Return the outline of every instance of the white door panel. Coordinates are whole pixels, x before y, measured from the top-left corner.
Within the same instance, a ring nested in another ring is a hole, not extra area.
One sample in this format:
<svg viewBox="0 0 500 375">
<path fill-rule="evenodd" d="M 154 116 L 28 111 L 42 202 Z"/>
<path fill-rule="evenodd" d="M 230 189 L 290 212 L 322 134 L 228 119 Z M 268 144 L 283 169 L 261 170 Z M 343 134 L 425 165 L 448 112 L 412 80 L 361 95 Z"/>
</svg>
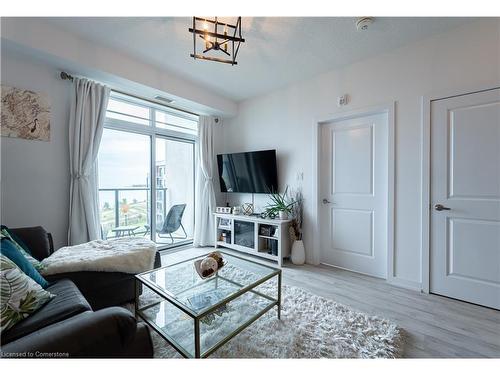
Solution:
<svg viewBox="0 0 500 375">
<path fill-rule="evenodd" d="M 450 189 L 449 196 L 453 198 L 468 197 L 474 199 L 488 198 L 500 199 L 500 174 L 499 164 L 494 162 L 499 160 L 500 150 L 500 139 L 499 128 L 495 123 L 494 119 L 498 119 L 500 111 L 500 102 L 481 105 L 463 107 L 449 110 L 450 120 L 449 126 L 450 138 Z"/>
<path fill-rule="evenodd" d="M 355 254 L 371 257 L 373 257 L 373 211 L 369 210 L 336 209 L 332 207 L 332 236 L 331 241 L 335 249 L 340 252 Z"/>
<path fill-rule="evenodd" d="M 334 169 L 332 174 L 334 181 L 332 185 L 333 189 L 333 194 L 368 194 L 372 195 L 373 189 L 372 183 L 373 167 L 373 133 L 372 124 L 368 123 L 361 126 L 353 128 L 340 128 L 331 133 L 332 137 L 333 155 L 333 163 Z"/>
<path fill-rule="evenodd" d="M 439 294 L 499 309 L 500 305 L 500 89 L 434 101 L 431 106 L 431 253 L 430 291 Z M 433 208 L 438 203 L 449 209 L 440 211 Z"/>
<path fill-rule="evenodd" d="M 387 238 L 388 124 L 387 112 L 379 114 L 332 122 L 321 125 L 321 156 L 320 161 L 321 185 L 320 189 L 321 197 L 326 203 L 322 205 L 320 229 L 321 235 L 321 262 L 379 277 L 386 278 L 387 268 Z"/>
<path fill-rule="evenodd" d="M 477 280 L 496 284 L 500 283 L 500 253 L 498 250 L 500 247 L 500 222 L 465 219 L 456 219 L 450 218 L 447 225 L 450 253 L 448 256 L 448 275 L 454 277 L 461 277 L 465 279 Z M 483 261 L 488 258 L 488 262 Z"/>
</svg>

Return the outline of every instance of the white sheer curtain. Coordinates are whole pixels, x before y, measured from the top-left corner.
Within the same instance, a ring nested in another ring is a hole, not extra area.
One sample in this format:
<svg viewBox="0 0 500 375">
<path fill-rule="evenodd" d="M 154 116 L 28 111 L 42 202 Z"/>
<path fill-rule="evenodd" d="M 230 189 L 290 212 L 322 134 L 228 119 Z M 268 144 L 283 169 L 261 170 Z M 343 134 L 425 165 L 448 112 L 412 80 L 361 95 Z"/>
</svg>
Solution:
<svg viewBox="0 0 500 375">
<path fill-rule="evenodd" d="M 198 164 L 196 176 L 195 203 L 195 216 L 194 237 L 193 242 L 195 247 L 214 245 L 214 220 L 213 213 L 215 212 L 216 204 L 213 179 L 214 177 L 214 165 L 215 161 L 214 144 L 214 133 L 215 119 L 207 116 L 200 116 L 198 130 L 198 141 L 197 146 Z"/>
<path fill-rule="evenodd" d="M 102 137 L 103 127 L 110 91 L 109 87 L 84 79 L 74 78 L 71 102 L 69 129 L 70 170 L 71 174 L 70 201 L 68 240 L 69 245 L 74 245 L 101 238 L 98 202 L 97 172 L 96 161 L 100 142 Z"/>
</svg>

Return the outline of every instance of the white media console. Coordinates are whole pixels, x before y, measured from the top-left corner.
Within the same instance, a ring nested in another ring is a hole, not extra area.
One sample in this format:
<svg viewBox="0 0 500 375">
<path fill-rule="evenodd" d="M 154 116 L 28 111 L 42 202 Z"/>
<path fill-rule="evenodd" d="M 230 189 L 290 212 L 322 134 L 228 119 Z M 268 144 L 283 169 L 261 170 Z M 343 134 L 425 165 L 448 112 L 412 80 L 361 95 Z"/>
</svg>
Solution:
<svg viewBox="0 0 500 375">
<path fill-rule="evenodd" d="M 277 262 L 278 266 L 282 266 L 283 258 L 289 257 L 290 253 L 290 248 L 289 227 L 291 220 L 265 219 L 255 216 L 238 215 L 214 213 L 215 219 L 215 247 L 225 247 L 269 260 Z"/>
</svg>

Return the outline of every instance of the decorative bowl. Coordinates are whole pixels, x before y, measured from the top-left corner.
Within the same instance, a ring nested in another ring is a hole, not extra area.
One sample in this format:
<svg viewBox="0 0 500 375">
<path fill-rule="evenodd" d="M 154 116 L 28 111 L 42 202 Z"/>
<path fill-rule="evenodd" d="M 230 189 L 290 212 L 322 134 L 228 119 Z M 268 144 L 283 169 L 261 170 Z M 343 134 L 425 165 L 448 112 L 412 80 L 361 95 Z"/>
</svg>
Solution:
<svg viewBox="0 0 500 375">
<path fill-rule="evenodd" d="M 203 276 L 201 268 L 201 263 L 205 258 L 201 259 L 199 259 L 195 261 L 194 262 L 194 267 L 201 279 L 207 279 L 212 277 L 217 274 L 218 271 L 227 264 L 226 260 L 221 261 L 223 262 L 222 266 L 218 267 L 217 271 L 216 271 L 212 273 L 207 276 Z"/>
</svg>

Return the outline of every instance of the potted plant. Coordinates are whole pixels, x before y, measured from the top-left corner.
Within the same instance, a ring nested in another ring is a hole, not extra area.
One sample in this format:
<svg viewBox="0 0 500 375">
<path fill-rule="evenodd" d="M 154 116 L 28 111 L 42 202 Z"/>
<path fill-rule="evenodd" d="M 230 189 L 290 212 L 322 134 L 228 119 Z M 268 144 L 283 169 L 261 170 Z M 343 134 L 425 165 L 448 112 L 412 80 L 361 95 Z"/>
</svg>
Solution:
<svg viewBox="0 0 500 375">
<path fill-rule="evenodd" d="M 303 197 L 301 189 L 297 189 L 294 194 L 293 217 L 292 223 L 289 228 L 289 231 L 292 242 L 291 260 L 293 264 L 298 265 L 303 265 L 305 262 L 305 249 L 304 244 L 302 238 L 303 234 L 302 230 L 303 220 Z"/>
<path fill-rule="evenodd" d="M 293 207 L 295 203 L 294 201 L 289 202 L 288 195 L 287 197 L 288 189 L 288 185 L 283 194 L 277 193 L 271 193 L 270 196 L 271 202 L 266 207 L 266 216 L 278 216 L 282 220 L 287 219 L 289 214 L 293 214 Z"/>
</svg>

